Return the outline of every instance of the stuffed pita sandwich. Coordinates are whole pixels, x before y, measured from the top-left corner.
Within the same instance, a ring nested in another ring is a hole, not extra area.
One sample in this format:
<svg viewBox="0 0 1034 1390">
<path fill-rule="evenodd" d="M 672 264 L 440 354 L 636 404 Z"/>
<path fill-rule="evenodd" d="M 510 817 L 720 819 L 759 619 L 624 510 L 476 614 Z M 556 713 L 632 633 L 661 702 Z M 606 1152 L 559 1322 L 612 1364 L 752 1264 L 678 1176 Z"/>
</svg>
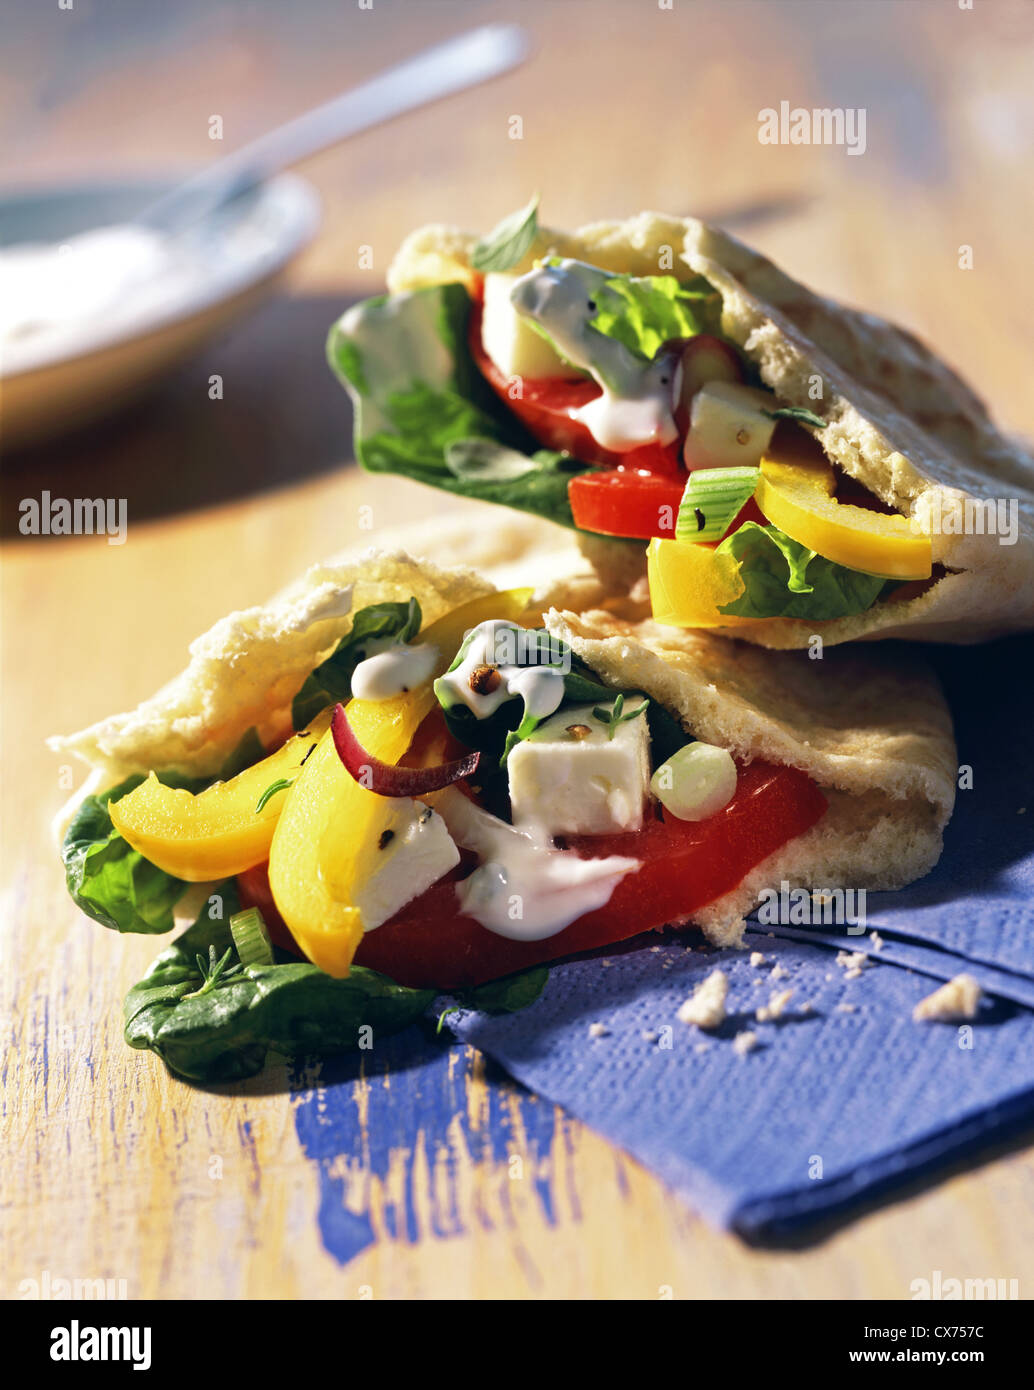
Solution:
<svg viewBox="0 0 1034 1390">
<path fill-rule="evenodd" d="M 355 449 L 361 465 L 532 513 L 575 529 L 610 589 L 648 590 L 656 620 L 786 649 L 876 636 L 970 643 L 1032 626 L 1034 607 L 1034 470 L 1029 454 L 998 432 L 974 392 L 915 338 L 892 324 L 823 299 L 729 236 L 697 221 L 645 213 L 628 221 L 596 223 L 570 235 L 539 226 L 534 203 L 479 240 L 444 226 L 425 227 L 407 238 L 388 273 L 389 294 L 350 308 L 330 332 L 329 358 L 356 404 Z"/>
<path fill-rule="evenodd" d="M 920 665 L 889 661 L 883 652 L 774 653 L 626 615 L 604 597 L 591 573 L 534 587 L 538 565 L 526 567 L 526 584 L 501 588 L 469 569 L 447 569 L 400 551 L 377 551 L 315 568 L 271 603 L 227 617 L 192 645 L 187 669 L 139 708 L 50 743 L 93 769 L 62 837 L 67 884 L 79 907 L 121 932 L 167 932 L 185 899 L 203 912 L 126 998 L 126 1040 L 157 1051 L 179 1075 L 213 1081 L 260 1070 L 267 1052 L 328 1052 L 355 1046 L 364 1026 L 387 1030 L 416 1018 L 440 989 L 510 1008 L 535 996 L 546 963 L 666 927 L 701 928 L 715 944 L 738 945 L 745 916 L 764 890 L 895 888 L 927 872 L 937 859 L 953 799 L 956 758 L 949 715 L 935 679 Z"/>
</svg>

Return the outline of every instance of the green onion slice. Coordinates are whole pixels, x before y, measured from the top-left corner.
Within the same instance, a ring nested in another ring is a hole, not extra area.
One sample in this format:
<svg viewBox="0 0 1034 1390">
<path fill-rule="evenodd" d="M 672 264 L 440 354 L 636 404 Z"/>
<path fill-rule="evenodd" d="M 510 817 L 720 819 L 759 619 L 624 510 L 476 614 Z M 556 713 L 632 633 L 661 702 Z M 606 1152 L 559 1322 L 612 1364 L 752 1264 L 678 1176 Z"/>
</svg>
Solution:
<svg viewBox="0 0 1034 1390">
<path fill-rule="evenodd" d="M 261 912 L 256 906 L 232 915 L 229 921 L 230 930 L 239 959 L 244 967 L 259 966 L 266 966 L 274 964 L 273 946 Z"/>
<path fill-rule="evenodd" d="M 696 469 L 690 474 L 679 509 L 675 531 L 675 539 L 686 542 L 710 542 L 720 540 L 738 513 L 755 492 L 761 472 L 755 467 Z"/>
</svg>

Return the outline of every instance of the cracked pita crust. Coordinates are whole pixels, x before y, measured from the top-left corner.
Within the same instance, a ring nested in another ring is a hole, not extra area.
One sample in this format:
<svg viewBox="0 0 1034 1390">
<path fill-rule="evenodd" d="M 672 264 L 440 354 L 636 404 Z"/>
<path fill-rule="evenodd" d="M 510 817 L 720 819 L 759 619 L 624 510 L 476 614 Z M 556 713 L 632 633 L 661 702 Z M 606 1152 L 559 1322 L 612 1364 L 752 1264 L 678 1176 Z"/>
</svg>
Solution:
<svg viewBox="0 0 1034 1390">
<path fill-rule="evenodd" d="M 172 770 L 199 775 L 214 775 L 250 728 L 256 727 L 260 737 L 284 727 L 292 700 L 311 671 L 330 654 L 351 626 L 351 612 L 369 604 L 416 595 L 429 622 L 458 604 L 492 590 L 493 585 L 468 570 L 444 571 L 400 553 L 371 552 L 340 564 L 317 565 L 268 603 L 228 615 L 190 645 L 190 662 L 181 673 L 133 711 L 109 717 L 76 734 L 49 738 L 52 751 L 76 756 L 101 773 L 106 786 L 137 772 Z"/>
</svg>

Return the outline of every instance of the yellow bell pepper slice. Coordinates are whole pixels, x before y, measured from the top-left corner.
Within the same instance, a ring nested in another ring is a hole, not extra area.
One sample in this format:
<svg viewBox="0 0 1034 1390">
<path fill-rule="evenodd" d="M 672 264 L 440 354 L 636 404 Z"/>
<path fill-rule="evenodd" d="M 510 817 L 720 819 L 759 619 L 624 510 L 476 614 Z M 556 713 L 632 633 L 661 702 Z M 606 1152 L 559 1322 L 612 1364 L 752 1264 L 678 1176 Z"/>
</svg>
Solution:
<svg viewBox="0 0 1034 1390">
<path fill-rule="evenodd" d="M 302 770 L 276 828 L 269 859 L 270 886 L 279 911 L 305 955 L 329 975 L 346 977 L 364 929 L 353 896 L 392 813 L 391 801 L 363 787 L 342 767 L 329 730 Z M 384 701 L 351 700 L 347 708 L 349 721 L 365 751 L 385 762 L 398 762 L 408 749 L 421 723 L 434 706 L 433 680 L 449 667 L 468 629 L 491 618 L 518 621 L 526 617 L 531 590 L 523 588 L 490 595 L 459 606 L 421 632 L 418 641 L 437 647 L 440 658 L 430 679 L 407 693 Z"/>
<path fill-rule="evenodd" d="M 720 608 L 738 598 L 745 591 L 737 560 L 729 554 L 720 554 L 709 545 L 679 541 L 672 538 L 653 538 L 647 549 L 648 579 L 653 616 L 657 622 L 672 626 L 700 628 L 733 627 L 753 624 L 756 620 L 720 613 Z"/>
<path fill-rule="evenodd" d="M 932 571 L 932 550 L 930 538 L 914 532 L 908 517 L 889 515 L 838 502 L 810 468 L 777 459 L 763 458 L 760 465 L 761 475 L 754 499 L 765 517 L 794 540 L 831 561 L 848 568 L 892 579 L 915 580 L 929 578 Z"/>
<path fill-rule="evenodd" d="M 219 782 L 196 794 L 162 785 L 153 772 L 138 788 L 108 806 L 113 825 L 129 844 L 162 870 L 187 881 L 202 882 L 232 876 L 267 860 L 277 822 L 285 803 L 285 788 L 271 795 L 260 812 L 255 810 L 266 789 L 278 781 L 294 781 L 308 752 L 329 727 L 331 711 L 327 710 L 270 756 L 225 782 Z"/>
</svg>

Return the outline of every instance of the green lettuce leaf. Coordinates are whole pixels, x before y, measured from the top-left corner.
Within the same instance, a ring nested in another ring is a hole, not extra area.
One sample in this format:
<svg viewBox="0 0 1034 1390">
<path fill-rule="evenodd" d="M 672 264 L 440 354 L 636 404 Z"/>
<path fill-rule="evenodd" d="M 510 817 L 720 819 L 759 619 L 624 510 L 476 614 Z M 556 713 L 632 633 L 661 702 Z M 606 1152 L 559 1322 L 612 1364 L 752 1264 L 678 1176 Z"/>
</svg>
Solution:
<svg viewBox="0 0 1034 1390">
<path fill-rule="evenodd" d="M 574 526 L 566 491 L 570 477 L 589 470 L 588 465 L 541 447 L 488 386 L 474 362 L 465 335 L 472 302 L 464 286 L 450 283 L 396 296 L 380 296 L 353 307 L 331 328 L 327 348 L 329 364 L 351 393 L 355 408 L 355 450 L 358 461 L 368 471 L 398 474 L 450 492 L 524 510 L 568 526 Z M 506 465 L 485 466 L 492 452 L 474 441 L 489 441 L 502 446 Z M 514 455 L 525 458 L 529 467 L 523 471 Z"/>
<path fill-rule="evenodd" d="M 597 311 L 590 321 L 591 327 L 601 334 L 616 339 L 642 359 L 652 361 L 664 343 L 673 339 L 691 337 L 702 332 L 719 332 L 720 298 L 705 280 L 699 276 L 683 284 L 672 275 L 645 277 L 618 276 L 608 281 L 596 294 Z"/>
<path fill-rule="evenodd" d="M 356 666 L 370 654 L 371 643 L 395 642 L 408 643 L 419 632 L 422 622 L 420 605 L 414 597 L 406 602 L 385 602 L 369 606 L 356 612 L 351 628 L 331 655 L 311 673 L 292 702 L 292 721 L 296 732 L 304 729 L 306 724 L 330 704 L 348 701 L 351 697 L 351 680 Z"/>
<path fill-rule="evenodd" d="M 262 1071 L 269 1051 L 284 1055 L 329 1055 L 358 1047 L 361 1027 L 370 1026 L 374 1045 L 378 1036 L 397 1031 L 419 1018 L 431 1004 L 436 991 L 407 989 L 372 971 L 355 965 L 346 979 L 334 979 L 313 965 L 279 954 L 277 964 L 240 968 L 228 920 L 240 905 L 232 881 L 214 892 L 200 917 L 155 961 L 143 979 L 128 992 L 123 1009 L 125 1041 L 133 1048 L 153 1050 L 174 1074 L 191 1081 L 209 1083 L 239 1080 Z M 229 951 L 229 961 L 214 987 L 199 993 L 206 981 L 198 960 L 221 959 Z"/>
<path fill-rule="evenodd" d="M 774 527 L 747 522 L 717 547 L 717 553 L 730 553 L 739 563 L 745 593 L 719 610 L 724 614 L 753 618 L 784 617 L 820 621 L 850 616 L 870 608 L 887 583 L 884 578 L 849 569 L 816 554 Z"/>
</svg>

